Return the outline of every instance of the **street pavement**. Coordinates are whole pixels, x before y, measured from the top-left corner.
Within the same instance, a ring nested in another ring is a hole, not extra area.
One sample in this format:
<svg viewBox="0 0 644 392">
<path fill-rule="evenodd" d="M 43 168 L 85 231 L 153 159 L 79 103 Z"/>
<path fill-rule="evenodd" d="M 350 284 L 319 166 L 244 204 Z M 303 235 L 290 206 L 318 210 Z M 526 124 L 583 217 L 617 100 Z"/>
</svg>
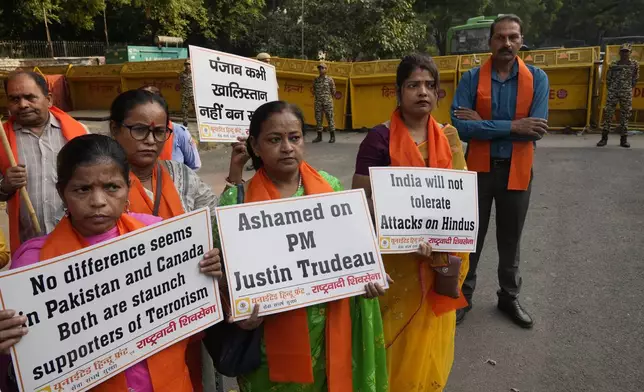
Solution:
<svg viewBox="0 0 644 392">
<path fill-rule="evenodd" d="M 446 392 L 510 392 L 514 388 L 521 392 L 639 392 L 644 390 L 644 250 L 641 239 L 644 233 L 644 136 L 631 137 L 632 150 L 618 148 L 619 136 L 611 135 L 609 147 L 595 148 L 599 135 L 547 135 L 537 149 L 531 205 L 523 234 L 521 265 L 523 280 L 521 302 L 537 321 L 533 330 L 520 329 L 496 310 L 497 264 L 495 229 L 493 216 L 480 264 L 477 290 L 474 297 L 474 307 L 457 329 L 455 361 Z M 306 143 L 306 157 L 311 164 L 338 177 L 346 187 L 350 187 L 358 146 L 365 134 L 340 133 L 336 145 Z M 222 189 L 229 161 L 228 148 L 204 154 L 201 175 L 218 189 Z"/>
<path fill-rule="evenodd" d="M 523 330 L 507 320 L 496 310 L 497 264 L 494 216 L 491 223 L 479 269 L 479 277 L 473 308 L 457 330 L 455 360 L 446 392 L 510 392 L 513 388 L 521 392 L 638 392 L 644 390 L 644 251 L 641 239 L 644 232 L 644 136 L 629 138 L 634 147 L 629 150 L 618 147 L 619 137 L 611 134 L 608 147 L 601 149 L 594 147 L 599 135 L 549 135 L 538 144 L 531 204 L 523 235 L 521 265 L 523 280 L 521 302 L 537 321 L 533 330 Z M 306 156 L 309 163 L 338 177 L 346 187 L 350 187 L 357 149 L 364 134 L 338 132 L 338 142 L 333 145 L 326 143 L 306 144 Z M 222 191 L 228 168 L 230 149 L 223 147 L 203 153 L 200 175 L 217 192 Z M 306 137 L 310 141 L 314 136 L 312 132 Z M 244 172 L 248 179 L 253 173 Z"/>
</svg>

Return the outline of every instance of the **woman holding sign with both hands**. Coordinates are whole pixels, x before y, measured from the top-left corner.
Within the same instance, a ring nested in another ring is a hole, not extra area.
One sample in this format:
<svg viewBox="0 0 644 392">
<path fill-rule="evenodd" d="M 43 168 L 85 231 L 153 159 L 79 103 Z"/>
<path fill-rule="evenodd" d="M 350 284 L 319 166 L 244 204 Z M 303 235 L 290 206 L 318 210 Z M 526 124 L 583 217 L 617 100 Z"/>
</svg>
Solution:
<svg viewBox="0 0 644 392">
<path fill-rule="evenodd" d="M 259 307 L 255 305 L 252 318 L 236 323 L 239 328 L 250 330 L 263 326 L 259 368 L 237 377 L 242 392 L 257 391 L 277 391 L 344 392 L 352 390 L 370 392 L 388 391 L 382 323 L 377 300 L 365 298 L 384 294 L 384 290 L 371 282 L 366 288 L 367 296 L 349 298 L 268 316 L 263 320 L 257 317 Z M 343 188 L 336 178 L 324 172 L 318 172 L 304 161 L 303 115 L 297 107 L 282 101 L 265 103 L 255 111 L 250 126 L 246 149 L 237 148 L 233 155 L 231 167 L 245 164 L 235 154 L 249 153 L 257 172 L 248 183 L 226 190 L 221 198 L 220 205 L 230 205 L 338 191 Z"/>
<path fill-rule="evenodd" d="M 73 252 L 88 246 L 108 240 L 160 221 L 160 217 L 129 211 L 130 171 L 125 151 L 110 137 L 99 135 L 87 135 L 73 139 L 64 146 L 58 156 L 57 173 L 58 177 L 57 188 L 66 209 L 66 215 L 49 235 L 25 242 L 15 253 L 12 268 L 17 268 Z M 140 392 L 167 391 L 192 392 L 193 388 L 186 362 L 186 351 L 188 338 L 134 365 L 92 389 L 93 391 L 126 392 L 131 389 Z M 0 350 L 5 353 L 22 338 L 28 339 L 26 327 L 22 327 L 27 321 L 25 316 L 17 316 L 14 310 L 0 311 Z M 198 267 L 202 273 L 219 279 L 222 275 L 218 248 L 205 253 Z"/>
<path fill-rule="evenodd" d="M 380 300 L 384 327 L 390 385 L 392 391 L 421 392 L 440 391 L 444 389 L 453 361 L 455 326 L 455 310 L 467 305 L 460 291 L 468 266 L 468 254 L 451 254 L 432 252 L 430 244 L 421 244 L 418 254 L 394 254 L 382 255 L 387 272 L 397 281 Z M 396 83 L 399 104 L 388 122 L 377 126 L 368 133 L 361 145 L 357 157 L 353 188 L 364 188 L 371 203 L 371 186 L 368 167 L 396 166 L 411 167 L 426 167 L 450 169 L 465 169 L 461 144 L 455 129 L 450 126 L 442 128 L 430 114 L 437 105 L 439 84 L 439 72 L 431 57 L 424 55 L 411 55 L 404 58 L 397 69 Z"/>
</svg>

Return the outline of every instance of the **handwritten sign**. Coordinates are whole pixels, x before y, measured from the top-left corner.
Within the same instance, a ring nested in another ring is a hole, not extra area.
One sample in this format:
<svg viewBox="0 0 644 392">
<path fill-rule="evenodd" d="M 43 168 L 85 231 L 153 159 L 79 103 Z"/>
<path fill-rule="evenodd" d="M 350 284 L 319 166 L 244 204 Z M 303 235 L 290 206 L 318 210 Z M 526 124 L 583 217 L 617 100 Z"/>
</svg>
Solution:
<svg viewBox="0 0 644 392">
<path fill-rule="evenodd" d="M 427 168 L 395 167 L 371 167 L 370 176 L 373 195 L 374 210 L 380 249 L 381 253 L 409 253 L 417 250 L 421 242 L 429 242 L 436 252 L 475 252 L 478 227 L 478 200 L 477 177 L 475 172 Z"/>
<path fill-rule="evenodd" d="M 348 297 L 365 294 L 365 284 L 372 282 L 387 287 L 386 275 L 378 249 L 365 195 L 363 189 L 223 207 L 217 208 L 217 216 L 234 320 L 249 318 L 255 304 L 260 304 L 260 315 L 272 314 Z"/>
<path fill-rule="evenodd" d="M 0 274 L 0 297 L 3 309 L 12 309 L 27 316 L 29 332 L 12 350 L 13 362 L 21 391 L 82 391 L 97 385 L 142 360 L 218 322 L 223 319 L 217 282 L 199 271 L 198 263 L 212 246 L 210 216 L 208 209 L 201 209 L 57 258 Z"/>
<path fill-rule="evenodd" d="M 238 136 L 248 136 L 248 128 L 254 112 L 258 107 L 267 102 L 278 100 L 278 88 L 275 69 L 272 65 L 255 60 L 194 46 L 190 46 L 191 61 L 195 107 L 200 134 L 200 141 L 205 142 L 236 142 Z"/>
</svg>

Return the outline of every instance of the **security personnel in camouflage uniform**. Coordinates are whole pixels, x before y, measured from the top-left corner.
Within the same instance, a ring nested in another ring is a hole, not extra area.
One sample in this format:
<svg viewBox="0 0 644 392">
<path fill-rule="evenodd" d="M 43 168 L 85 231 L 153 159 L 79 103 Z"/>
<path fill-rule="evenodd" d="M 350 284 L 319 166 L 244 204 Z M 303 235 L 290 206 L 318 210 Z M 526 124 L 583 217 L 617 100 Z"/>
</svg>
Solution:
<svg viewBox="0 0 644 392">
<path fill-rule="evenodd" d="M 607 82 L 607 99 L 605 109 L 602 136 L 601 140 L 597 144 L 598 148 L 606 145 L 614 112 L 617 104 L 619 103 L 620 109 L 620 130 L 621 134 L 620 147 L 630 148 L 630 144 L 627 141 L 628 122 L 630 118 L 632 110 L 632 98 L 633 90 L 639 78 L 639 65 L 638 61 L 631 59 L 631 44 L 623 44 L 620 49 L 620 60 L 612 62 L 608 70 L 606 84 Z"/>
<path fill-rule="evenodd" d="M 313 81 L 315 115 L 316 121 L 317 138 L 313 140 L 313 143 L 317 143 L 322 141 L 323 122 L 323 114 L 326 115 L 330 136 L 329 143 L 335 143 L 335 133 L 333 98 L 336 93 L 335 83 L 331 77 L 327 75 L 327 65 L 321 62 L 318 66 L 319 76 Z"/>
<path fill-rule="evenodd" d="M 192 83 L 191 66 L 190 61 L 191 60 L 187 59 L 184 64 L 184 71 L 180 73 L 181 95 L 181 108 L 183 121 L 183 125 L 187 127 L 188 125 L 188 114 L 190 109 L 194 110 L 193 86 Z"/>
</svg>

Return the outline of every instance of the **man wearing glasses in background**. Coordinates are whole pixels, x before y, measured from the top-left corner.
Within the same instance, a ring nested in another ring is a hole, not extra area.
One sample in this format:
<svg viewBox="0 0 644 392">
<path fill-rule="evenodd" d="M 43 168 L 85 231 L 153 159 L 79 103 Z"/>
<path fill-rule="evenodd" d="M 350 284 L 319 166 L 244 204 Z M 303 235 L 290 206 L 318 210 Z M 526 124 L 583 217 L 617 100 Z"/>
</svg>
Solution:
<svg viewBox="0 0 644 392">
<path fill-rule="evenodd" d="M 75 137 L 89 133 L 86 127 L 61 110 L 52 105 L 52 97 L 45 79 L 40 73 L 20 71 L 9 75 L 4 85 L 8 100 L 8 108 L 12 116 L 3 126 L 18 166 L 11 167 L 9 158 L 3 148 L 0 153 L 0 201 L 8 201 L 8 208 L 11 252 L 15 252 L 21 243 L 35 237 L 50 233 L 65 213 L 63 204 L 56 190 L 57 175 L 56 170 L 57 155 L 65 143 Z M 18 195 L 21 187 L 26 187 L 40 225 L 42 232 L 36 231 L 24 202 Z"/>
<path fill-rule="evenodd" d="M 530 329 L 533 325 L 533 320 L 520 304 L 518 298 L 522 282 L 519 272 L 520 260 L 520 240 L 530 200 L 534 151 L 537 142 L 547 131 L 549 83 L 545 72 L 538 68 L 525 64 L 517 55 L 523 44 L 522 21 L 518 16 L 510 14 L 498 17 L 491 26 L 489 43 L 492 56 L 486 63 L 465 73 L 459 83 L 451 109 L 452 121 L 463 141 L 468 143 L 467 164 L 469 170 L 478 172 L 478 191 L 479 225 L 476 253 L 470 256 L 470 268 L 463 286 L 463 293 L 468 301 L 469 307 L 457 311 L 457 323 L 461 322 L 472 306 L 472 298 L 476 283 L 476 272 L 488 227 L 492 204 L 495 201 L 497 245 L 499 257 L 498 273 L 499 287 L 497 308 L 519 326 Z"/>
</svg>

